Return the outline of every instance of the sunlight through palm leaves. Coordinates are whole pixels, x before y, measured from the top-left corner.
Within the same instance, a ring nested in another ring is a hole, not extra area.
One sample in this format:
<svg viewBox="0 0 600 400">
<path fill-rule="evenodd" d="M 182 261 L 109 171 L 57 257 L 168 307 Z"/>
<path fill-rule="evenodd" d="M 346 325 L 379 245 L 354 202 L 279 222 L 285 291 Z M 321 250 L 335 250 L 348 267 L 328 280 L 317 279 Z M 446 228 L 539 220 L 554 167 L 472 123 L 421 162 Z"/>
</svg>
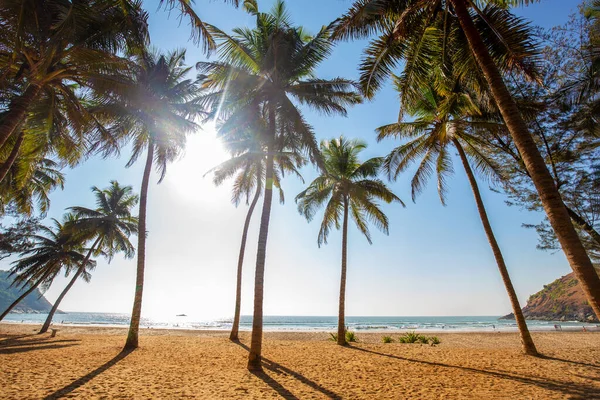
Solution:
<svg viewBox="0 0 600 400">
<path fill-rule="evenodd" d="M 214 185 L 220 185 L 227 179 L 233 177 L 232 202 L 237 206 L 244 198 L 249 207 L 244 224 L 238 260 L 235 309 L 230 338 L 233 342 L 238 340 L 241 304 L 242 270 L 248 231 L 253 212 L 265 185 L 265 166 L 268 155 L 260 140 L 256 136 L 263 126 L 263 121 L 259 119 L 249 119 L 245 124 L 237 125 L 233 127 L 229 124 L 221 128 L 218 133 L 225 141 L 225 145 L 233 154 L 232 158 L 222 163 L 210 171 L 214 173 Z M 300 153 L 281 145 L 281 139 L 286 140 L 283 136 L 278 140 L 273 157 L 274 166 L 273 173 L 273 186 L 279 190 L 280 203 L 284 204 L 284 194 L 281 184 L 281 179 L 288 173 L 294 174 L 303 181 L 298 169 L 307 162 Z"/>
<path fill-rule="evenodd" d="M 361 98 L 355 91 L 352 81 L 340 78 L 328 80 L 314 78 L 315 69 L 330 53 L 333 45 L 330 39 L 331 27 L 324 27 L 313 37 L 309 37 L 302 28 L 293 26 L 283 1 L 277 1 L 270 13 L 259 12 L 257 7 L 252 10 L 256 18 L 256 28 L 235 28 L 233 37 L 212 26 L 208 28 L 219 43 L 218 52 L 222 61 L 197 63 L 200 72 L 209 76 L 204 86 L 215 91 L 205 97 L 205 103 L 211 105 L 215 113 L 224 114 L 225 124 L 234 124 L 248 116 L 264 118 L 266 128 L 260 132 L 259 138 L 267 153 L 265 165 L 265 193 L 260 227 L 255 278 L 255 290 L 252 341 L 249 357 L 248 368 L 252 370 L 261 370 L 261 360 L 263 317 L 263 288 L 267 238 L 271 206 L 274 169 L 274 154 L 279 136 L 299 151 L 304 151 L 310 161 L 323 166 L 314 134 L 295 102 L 306 105 L 327 114 L 337 114 L 346 115 L 346 107 L 360 102 Z"/>
<path fill-rule="evenodd" d="M 99 142 L 97 150 L 106 156 L 118 152 L 125 143 L 131 141 L 132 153 L 127 166 L 133 165 L 141 154 L 147 152 L 140 193 L 137 256 L 137 273 L 135 293 L 130 329 L 125 348 L 134 350 L 138 345 L 138 336 L 141 311 L 145 266 L 146 222 L 146 212 L 148 191 L 151 169 L 155 167 L 159 175 L 159 183 L 164 179 L 168 164 L 178 158 L 183 152 L 187 135 L 196 131 L 199 127 L 195 121 L 205 115 L 200 101 L 202 94 L 198 81 L 186 78 L 191 68 L 184 65 L 185 57 L 185 50 L 178 50 L 165 54 L 145 52 L 135 57 L 136 63 L 135 73 L 128 85 L 128 90 L 115 93 L 94 110 L 94 115 L 107 126 L 105 133 L 110 140 Z"/>
</svg>

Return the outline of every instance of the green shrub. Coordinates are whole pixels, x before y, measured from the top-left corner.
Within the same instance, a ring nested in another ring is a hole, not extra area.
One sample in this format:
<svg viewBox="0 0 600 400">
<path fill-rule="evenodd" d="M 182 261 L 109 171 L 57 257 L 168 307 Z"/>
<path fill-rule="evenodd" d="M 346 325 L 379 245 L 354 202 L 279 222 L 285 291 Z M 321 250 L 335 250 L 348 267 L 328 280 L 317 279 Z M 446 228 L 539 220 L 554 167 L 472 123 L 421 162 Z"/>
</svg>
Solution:
<svg viewBox="0 0 600 400">
<path fill-rule="evenodd" d="M 408 332 L 399 338 L 399 342 L 402 343 L 420 343 L 427 344 L 428 342 L 428 338 L 420 334 L 418 334 L 413 331 L 409 332 Z"/>
<path fill-rule="evenodd" d="M 434 346 L 440 344 L 441 342 L 437 336 L 433 336 L 429 337 L 429 342 L 431 346 Z"/>
<path fill-rule="evenodd" d="M 347 329 L 345 333 L 346 341 L 349 342 L 358 342 L 358 339 L 353 331 L 348 331 Z"/>
<path fill-rule="evenodd" d="M 419 335 L 414 332 L 408 332 L 399 338 L 399 342 L 402 343 L 416 343 Z"/>
<path fill-rule="evenodd" d="M 358 339 L 356 335 L 353 331 L 350 331 L 346 330 L 345 333 L 346 342 L 358 342 Z M 335 333 L 330 333 L 330 340 L 337 342 L 338 335 Z"/>
<path fill-rule="evenodd" d="M 383 336 L 382 338 L 382 342 L 385 343 L 391 343 L 393 342 L 393 338 L 390 336 Z"/>
<path fill-rule="evenodd" d="M 425 336 L 421 335 L 419 335 L 418 338 L 418 342 L 422 344 L 428 344 L 429 342 L 429 338 Z"/>
</svg>

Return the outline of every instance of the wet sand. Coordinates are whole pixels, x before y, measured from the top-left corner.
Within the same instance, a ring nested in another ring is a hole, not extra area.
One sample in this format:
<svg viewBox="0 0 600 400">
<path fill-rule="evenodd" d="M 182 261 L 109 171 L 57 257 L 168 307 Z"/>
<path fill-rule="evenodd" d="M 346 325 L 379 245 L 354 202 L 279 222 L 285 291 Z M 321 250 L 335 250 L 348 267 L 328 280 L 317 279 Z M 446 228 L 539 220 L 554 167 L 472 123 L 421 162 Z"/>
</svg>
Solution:
<svg viewBox="0 0 600 400">
<path fill-rule="evenodd" d="M 121 328 L 61 327 L 56 337 L 35 334 L 39 325 L 0 324 L 0 399 L 82 398 L 159 399 L 193 398 L 206 399 L 236 398 L 339 399 L 454 399 L 459 398 L 530 399 L 600 399 L 600 332 L 533 332 L 533 338 L 544 357 L 539 358 L 522 355 L 517 333 L 436 333 L 442 343 L 435 347 L 417 344 L 381 343 L 382 333 L 358 333 L 359 342 L 344 348 L 328 340 L 328 333 L 268 332 L 263 343 L 264 373 L 252 374 L 246 368 L 249 333 L 243 331 L 240 344 L 229 342 L 227 332 L 144 329 L 140 338 L 140 348 L 128 354 L 120 353 L 127 331 Z"/>
</svg>

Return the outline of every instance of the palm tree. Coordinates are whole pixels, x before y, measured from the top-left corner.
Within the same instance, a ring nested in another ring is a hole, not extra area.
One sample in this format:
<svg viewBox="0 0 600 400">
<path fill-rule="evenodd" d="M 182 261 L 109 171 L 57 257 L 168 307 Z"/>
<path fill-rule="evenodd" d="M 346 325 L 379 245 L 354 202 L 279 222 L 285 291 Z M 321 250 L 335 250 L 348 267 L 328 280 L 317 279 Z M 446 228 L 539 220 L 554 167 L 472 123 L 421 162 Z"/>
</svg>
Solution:
<svg viewBox="0 0 600 400">
<path fill-rule="evenodd" d="M 195 131 L 198 127 L 194 120 L 204 115 L 200 102 L 201 90 L 198 80 L 185 79 L 191 68 L 184 65 L 185 57 L 185 50 L 178 50 L 165 54 L 145 52 L 136 57 L 137 65 L 128 90 L 113 93 L 102 105 L 93 110 L 94 116 L 105 125 L 109 135 L 116 141 L 99 143 L 97 150 L 107 155 L 118 151 L 125 141 L 132 140 L 132 155 L 127 165 L 131 166 L 145 150 L 146 158 L 140 192 L 138 233 L 136 286 L 130 326 L 125 349 L 130 350 L 138 347 L 138 336 L 141 313 L 145 266 L 145 259 L 147 200 L 150 174 L 154 165 L 159 173 L 159 183 L 164 179 L 168 164 L 178 158 L 184 149 L 187 134 Z"/>
<path fill-rule="evenodd" d="M 64 174 L 59 170 L 56 162 L 52 160 L 44 158 L 40 159 L 32 158 L 34 159 L 23 159 L 13 165 L 10 169 L 5 180 L 0 183 L 0 214 L 4 213 L 6 208 L 13 208 L 18 214 L 32 215 L 36 209 L 44 216 L 49 209 L 50 205 L 49 193 L 56 188 L 63 188 L 64 184 Z"/>
<path fill-rule="evenodd" d="M 252 214 L 261 195 L 265 179 L 265 163 L 268 155 L 266 151 L 260 148 L 260 141 L 255 138 L 250 127 L 237 127 L 233 130 L 244 130 L 245 138 L 241 139 L 231 132 L 227 132 L 223 129 L 219 129 L 219 135 L 227 139 L 224 144 L 233 154 L 232 158 L 220 164 L 209 172 L 214 172 L 214 185 L 220 185 L 227 179 L 235 176 L 232 191 L 232 201 L 237 207 L 244 197 L 249 207 L 245 220 L 242 235 L 237 268 L 236 295 L 234 316 L 230 338 L 233 342 L 238 340 L 241 306 L 242 272 L 247 236 Z M 281 180 L 286 172 L 295 174 L 303 181 L 298 169 L 306 163 L 301 154 L 292 151 L 288 151 L 284 148 L 274 154 L 273 184 L 279 191 L 280 203 L 284 204 L 284 195 L 281 185 Z"/>
<path fill-rule="evenodd" d="M 439 80 L 437 90 L 423 90 L 421 99 L 406 107 L 408 115 L 418 117 L 412 122 L 400 122 L 380 127 L 378 140 L 391 136 L 409 140 L 396 148 L 386 157 L 385 168 L 391 177 L 395 178 L 410 165 L 415 162 L 420 162 L 411 183 L 413 200 L 424 189 L 426 181 L 435 170 L 437 177 L 438 191 L 442 204 L 445 204 L 447 188 L 447 176 L 453 172 L 451 153 L 448 148 L 453 146 L 457 151 L 472 189 L 481 221 L 510 300 L 519 331 L 524 352 L 530 355 L 538 354 L 530 334 L 501 251 L 494 234 L 472 169 L 469 161 L 471 160 L 481 172 L 490 176 L 495 176 L 498 169 L 482 149 L 483 142 L 480 138 L 487 129 L 498 129 L 498 124 L 494 121 L 481 117 L 484 113 L 475 96 L 471 95 L 458 83 L 443 82 Z"/>
<path fill-rule="evenodd" d="M 329 38 L 332 29 L 324 27 L 312 38 L 308 37 L 302 28 L 293 26 L 283 1 L 278 0 L 270 13 L 260 13 L 256 7 L 252 10 L 256 17 L 256 27 L 252 29 L 236 28 L 232 37 L 214 27 L 209 28 L 219 43 L 220 62 L 197 63 L 200 71 L 209 75 L 205 87 L 217 90 L 206 99 L 213 102 L 220 112 L 232 110 L 226 122 L 241 120 L 240 115 L 259 115 L 265 119 L 265 129 L 260 134 L 260 140 L 267 152 L 265 164 L 265 192 L 260 226 L 255 277 L 255 289 L 252 334 L 248 365 L 249 370 L 261 370 L 262 329 L 263 321 L 263 291 L 266 251 L 272 196 L 275 146 L 278 136 L 294 138 L 288 143 L 294 143 L 297 149 L 305 150 L 311 161 L 322 165 L 313 131 L 292 99 L 328 114 L 346 114 L 346 106 L 360 102 L 360 96 L 356 93 L 352 81 L 340 78 L 328 80 L 314 78 L 315 69 L 330 53 L 333 45 Z"/>
<path fill-rule="evenodd" d="M 325 165 L 325 170 L 306 189 L 296 196 L 299 212 L 311 221 L 319 208 L 325 205 L 325 211 L 318 236 L 318 245 L 326 244 L 329 233 L 333 226 L 338 229 L 342 226 L 342 253 L 337 342 L 340 345 L 346 345 L 345 330 L 345 305 L 347 258 L 348 220 L 350 214 L 360 232 L 365 236 L 368 242 L 372 243 L 371 237 L 368 227 L 369 220 L 381 231 L 388 235 L 388 219 L 375 201 L 381 200 L 387 203 L 397 201 L 404 204 L 377 176 L 383 159 L 379 157 L 370 159 L 361 163 L 358 157 L 360 152 L 366 148 L 366 143 L 356 140 L 349 140 L 340 135 L 340 138 L 320 142 Z"/>
<path fill-rule="evenodd" d="M 95 140 L 102 140 L 101 134 L 102 128 L 89 112 L 92 105 L 89 98 L 80 92 L 74 93 L 74 98 L 65 98 L 72 93 L 52 93 L 41 93 L 34 104 L 29 107 L 25 120 L 17 129 L 0 150 L 0 157 L 3 161 L 0 165 L 0 182 L 2 182 L 15 163 L 47 157 L 52 157 L 64 165 L 75 166 L 88 155 Z"/>
<path fill-rule="evenodd" d="M 216 49 L 216 44 L 207 25 L 194 10 L 192 6 L 195 0 L 159 0 L 159 7 L 164 6 L 169 12 L 174 9 L 178 9 L 180 14 L 180 18 L 187 17 L 192 28 L 191 37 L 195 43 L 201 43 L 205 52 L 210 52 Z M 226 2 L 238 7 L 239 3 L 239 0 L 223 0 Z"/>
<path fill-rule="evenodd" d="M 461 68 L 462 74 L 482 75 L 531 176 L 545 211 L 570 265 L 580 282 L 588 300 L 596 315 L 600 318 L 600 280 L 582 244 L 553 180 L 517 106 L 503 79 L 502 73 L 507 70 L 522 69 L 531 71 L 532 63 L 523 57 L 532 45 L 527 25 L 503 8 L 509 5 L 526 5 L 534 0 L 487 0 L 478 2 L 467 0 L 357 0 L 345 15 L 336 22 L 336 37 L 340 39 L 363 38 L 377 32 L 380 36 L 371 42 L 361 67 L 361 83 L 367 96 L 372 96 L 386 77 L 392 75 L 392 70 L 400 60 L 406 61 L 404 73 L 396 80 L 399 87 L 406 89 L 401 96 L 418 96 L 434 58 L 450 59 Z M 510 43 L 516 41 L 526 45 L 515 47 Z M 475 59 L 475 66 L 468 61 L 470 57 Z M 486 4 L 484 10 L 478 7 Z"/>
<path fill-rule="evenodd" d="M 85 256 L 81 253 L 83 249 L 74 242 L 70 233 L 64 227 L 72 220 L 68 216 L 66 221 L 62 223 L 53 218 L 54 227 L 40 226 L 41 234 L 34 234 L 31 238 L 33 245 L 22 253 L 22 257 L 14 263 L 9 276 L 15 276 L 13 285 L 20 285 L 22 289 L 29 288 L 0 315 L 0 321 L 21 301 L 39 286 L 44 290 L 48 288 L 59 273 L 64 268 L 67 276 L 75 267 L 84 264 L 86 269 L 95 267 L 95 261 L 85 260 Z"/>
<path fill-rule="evenodd" d="M 137 0 L 129 1 L 95 0 L 75 4 L 70 0 L 16 0 L 1 2 L 0 10 L 0 91 L 12 93 L 0 123 L 0 148 L 25 120 L 31 107 L 43 97 L 53 100 L 51 106 L 60 104 L 68 106 L 68 118 L 75 126 L 93 124 L 92 120 L 82 105 L 77 93 L 80 88 L 88 88 L 99 94 L 104 93 L 106 89 L 118 87 L 123 73 L 129 69 L 128 61 L 116 55 L 119 51 L 143 47 L 148 42 L 147 15 L 141 8 L 141 2 Z"/>
<path fill-rule="evenodd" d="M 73 241 L 93 241 L 92 246 L 87 250 L 87 254 L 74 275 L 54 303 L 39 333 L 46 333 L 61 302 L 78 278 L 82 277 L 88 282 L 91 277 L 87 274 L 86 266 L 93 254 L 103 254 L 108 258 L 109 262 L 116 253 L 123 252 L 126 258 L 134 257 L 135 250 L 129 239 L 130 234 L 137 233 L 138 219 L 131 215 L 131 209 L 138 203 L 139 197 L 134 194 L 131 186 L 120 186 L 117 181 L 111 181 L 110 186 L 103 190 L 93 186 L 92 191 L 96 198 L 96 210 L 77 206 L 68 208 L 74 215 L 73 221 L 65 228 L 71 231 Z"/>
</svg>

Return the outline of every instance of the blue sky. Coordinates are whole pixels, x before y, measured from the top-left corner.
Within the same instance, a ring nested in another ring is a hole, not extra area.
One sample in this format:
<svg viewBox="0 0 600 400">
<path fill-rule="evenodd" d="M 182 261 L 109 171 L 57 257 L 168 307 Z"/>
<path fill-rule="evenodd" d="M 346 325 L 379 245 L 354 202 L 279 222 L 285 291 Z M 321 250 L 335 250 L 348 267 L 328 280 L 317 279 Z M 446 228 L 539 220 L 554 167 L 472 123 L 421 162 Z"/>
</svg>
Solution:
<svg viewBox="0 0 600 400">
<path fill-rule="evenodd" d="M 410 171 L 389 185 L 407 204 L 406 209 L 396 205 L 383 207 L 390 220 L 390 235 L 386 236 L 372 229 L 374 245 L 369 244 L 352 225 L 349 234 L 347 315 L 500 315 L 510 312 L 510 305 L 476 210 L 470 188 L 459 163 L 455 160 L 455 174 L 451 180 L 447 206 L 443 208 L 438 199 L 435 182 L 431 182 L 414 204 L 410 200 Z M 215 137 L 214 130 L 209 126 L 189 139 L 186 155 L 170 167 L 162 184 L 156 186 L 157 176 L 153 176 L 149 195 L 146 281 L 143 314 L 147 316 L 173 315 L 181 312 L 201 318 L 226 317 L 233 315 L 235 275 L 242 226 L 247 208 L 243 204 L 236 209 L 230 202 L 230 182 L 217 189 L 203 173 L 227 157 Z M 320 213 L 310 225 L 298 213 L 292 198 L 305 187 L 297 178 L 289 177 L 283 183 L 287 201 L 284 206 L 274 203 L 268 242 L 265 284 L 265 315 L 335 315 L 337 311 L 341 246 L 341 233 L 332 232 L 327 246 L 316 247 Z M 521 223 L 537 223 L 543 216 L 505 205 L 505 196 L 489 191 L 485 182 L 480 181 L 484 200 L 522 305 L 530 295 L 551 281 L 571 271 L 562 253 L 549 254 L 536 249 L 536 232 L 521 227 Z M 100 259 L 91 283 L 78 282 L 62 303 L 61 309 L 74 311 L 131 312 L 135 278 L 135 261 L 116 257 L 110 264 Z M 342 135 L 366 140 L 370 146 L 362 154 L 364 158 L 383 155 L 395 145 L 393 140 L 376 143 L 373 129 L 396 119 L 398 111 L 397 95 L 388 85 L 372 101 L 350 109 L 347 118 L 325 116 L 306 110 L 306 115 L 320 139 Z M 126 170 L 127 152 L 126 148 L 121 158 L 105 160 L 94 158 L 67 173 L 66 190 L 53 193 L 50 217 L 60 217 L 66 207 L 74 205 L 92 206 L 91 185 L 105 187 L 112 178 L 139 191 L 142 169 L 142 161 Z M 144 3 L 149 12 L 152 44 L 160 49 L 187 48 L 187 62 L 191 65 L 206 58 L 189 40 L 189 30 L 185 22 L 179 26 L 176 13 L 156 11 L 158 1 L 149 0 Z M 337 17 L 351 5 L 350 0 L 288 0 L 287 5 L 293 20 L 313 32 Z M 357 66 L 365 41 L 338 44 L 330 58 L 320 66 L 316 76 L 357 78 Z M 565 23 L 570 12 L 575 11 L 578 3 L 574 0 L 546 0 L 515 12 L 544 27 Z M 253 17 L 217 1 L 197 0 L 195 8 L 204 19 L 228 32 L 235 26 L 252 25 Z M 251 314 L 254 269 L 259 213 L 255 211 L 246 253 L 242 306 L 242 314 Z M 56 298 L 67 282 L 59 277 L 46 294 L 51 302 Z M 301 171 L 307 184 L 317 173 L 311 166 Z M 262 11 L 270 8 L 272 0 L 258 2 Z M 5 261 L 1 268 L 10 267 Z"/>
</svg>

